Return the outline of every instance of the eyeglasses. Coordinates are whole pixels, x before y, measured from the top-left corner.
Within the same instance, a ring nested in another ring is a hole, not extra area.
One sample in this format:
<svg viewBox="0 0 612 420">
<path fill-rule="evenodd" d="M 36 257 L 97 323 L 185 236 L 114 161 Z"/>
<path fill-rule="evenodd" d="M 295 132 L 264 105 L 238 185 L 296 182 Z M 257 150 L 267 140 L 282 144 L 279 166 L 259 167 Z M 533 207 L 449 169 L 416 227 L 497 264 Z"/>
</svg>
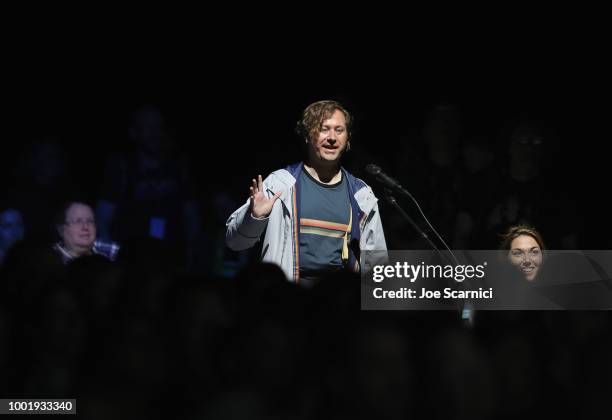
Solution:
<svg viewBox="0 0 612 420">
<path fill-rule="evenodd" d="M 77 225 L 95 226 L 95 220 L 90 218 L 86 219 L 79 218 L 77 219 L 66 220 L 66 224 L 70 226 Z"/>
</svg>

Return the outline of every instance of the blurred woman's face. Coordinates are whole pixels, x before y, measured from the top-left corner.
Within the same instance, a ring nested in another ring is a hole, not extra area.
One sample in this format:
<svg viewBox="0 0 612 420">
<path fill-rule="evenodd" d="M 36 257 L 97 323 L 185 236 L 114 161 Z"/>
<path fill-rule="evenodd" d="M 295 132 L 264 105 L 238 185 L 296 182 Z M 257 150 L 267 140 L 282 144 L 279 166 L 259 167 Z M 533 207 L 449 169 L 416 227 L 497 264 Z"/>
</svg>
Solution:
<svg viewBox="0 0 612 420">
<path fill-rule="evenodd" d="M 508 258 L 511 264 L 512 264 L 520 270 L 526 280 L 533 281 L 536 277 L 542 262 L 542 251 L 536 240 L 532 236 L 526 235 L 520 235 L 511 242 Z"/>
</svg>

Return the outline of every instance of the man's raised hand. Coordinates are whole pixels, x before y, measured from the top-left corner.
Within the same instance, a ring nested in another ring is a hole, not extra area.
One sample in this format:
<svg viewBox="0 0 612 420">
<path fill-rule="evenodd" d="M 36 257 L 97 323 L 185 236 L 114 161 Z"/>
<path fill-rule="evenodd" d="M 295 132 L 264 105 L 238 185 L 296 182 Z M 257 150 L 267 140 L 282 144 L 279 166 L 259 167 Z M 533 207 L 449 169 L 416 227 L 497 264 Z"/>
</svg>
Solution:
<svg viewBox="0 0 612 420">
<path fill-rule="evenodd" d="M 253 217 L 258 218 L 266 218 L 270 213 L 276 200 L 281 196 L 281 192 L 277 192 L 272 198 L 268 198 L 264 190 L 263 180 L 260 174 L 257 179 L 258 180 L 252 179 L 252 185 L 250 188 L 250 207 Z"/>
</svg>

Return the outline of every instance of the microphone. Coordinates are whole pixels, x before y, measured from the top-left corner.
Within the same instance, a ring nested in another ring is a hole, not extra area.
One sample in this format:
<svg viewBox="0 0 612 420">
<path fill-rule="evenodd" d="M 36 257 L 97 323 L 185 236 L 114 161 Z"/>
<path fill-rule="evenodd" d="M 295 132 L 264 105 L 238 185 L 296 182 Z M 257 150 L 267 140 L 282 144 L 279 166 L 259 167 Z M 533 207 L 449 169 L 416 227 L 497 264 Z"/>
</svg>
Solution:
<svg viewBox="0 0 612 420">
<path fill-rule="evenodd" d="M 367 172 L 375 178 L 386 187 L 389 189 L 400 193 L 411 198 L 412 198 L 411 194 L 404 188 L 401 185 L 398 181 L 384 173 L 380 167 L 374 164 L 368 164 L 365 168 Z"/>
<path fill-rule="evenodd" d="M 459 262 L 449 247 L 429 221 L 422 210 L 417 200 L 396 180 L 384 173 L 380 167 L 374 164 L 367 164 L 365 170 L 371 175 L 379 181 L 389 191 L 386 195 L 387 200 L 398 209 L 413 226 L 422 237 L 427 240 L 436 251 L 440 252 L 438 248 L 427 235 L 410 217 L 399 205 L 396 199 L 390 195 L 390 192 L 397 192 L 410 198 L 415 204 L 421 215 L 427 224 L 448 251 L 453 258 L 456 264 L 459 265 Z M 441 254 L 444 259 L 446 259 L 443 254 Z"/>
<path fill-rule="evenodd" d="M 367 172 L 383 185 L 387 190 L 385 196 L 387 200 L 395 207 L 413 227 L 431 246 L 441 256 L 443 260 L 453 263 L 447 256 L 443 254 L 433 241 L 427 235 L 400 206 L 395 198 L 391 194 L 392 190 L 410 198 L 416 206 L 424 220 L 432 231 L 441 242 L 452 257 L 456 265 L 460 265 L 459 261 L 448 245 L 429 221 L 422 210 L 418 202 L 398 181 L 384 173 L 380 167 L 374 164 L 368 164 L 365 168 Z M 473 325 L 474 312 L 469 302 L 463 305 L 462 318 L 469 326 Z"/>
</svg>

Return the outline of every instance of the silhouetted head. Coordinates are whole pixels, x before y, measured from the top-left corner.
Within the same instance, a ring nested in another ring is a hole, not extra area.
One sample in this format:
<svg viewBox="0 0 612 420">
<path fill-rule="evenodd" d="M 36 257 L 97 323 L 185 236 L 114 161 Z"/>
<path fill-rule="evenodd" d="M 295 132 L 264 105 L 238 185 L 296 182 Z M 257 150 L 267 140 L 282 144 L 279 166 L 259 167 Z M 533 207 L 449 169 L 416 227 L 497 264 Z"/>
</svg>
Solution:
<svg viewBox="0 0 612 420">
<path fill-rule="evenodd" d="M 147 105 L 138 109 L 132 116 L 128 131 L 131 139 L 135 142 L 139 149 L 149 155 L 155 156 L 164 152 L 170 148 L 172 142 L 169 133 L 166 121 L 159 108 L 152 105 Z"/>
</svg>

